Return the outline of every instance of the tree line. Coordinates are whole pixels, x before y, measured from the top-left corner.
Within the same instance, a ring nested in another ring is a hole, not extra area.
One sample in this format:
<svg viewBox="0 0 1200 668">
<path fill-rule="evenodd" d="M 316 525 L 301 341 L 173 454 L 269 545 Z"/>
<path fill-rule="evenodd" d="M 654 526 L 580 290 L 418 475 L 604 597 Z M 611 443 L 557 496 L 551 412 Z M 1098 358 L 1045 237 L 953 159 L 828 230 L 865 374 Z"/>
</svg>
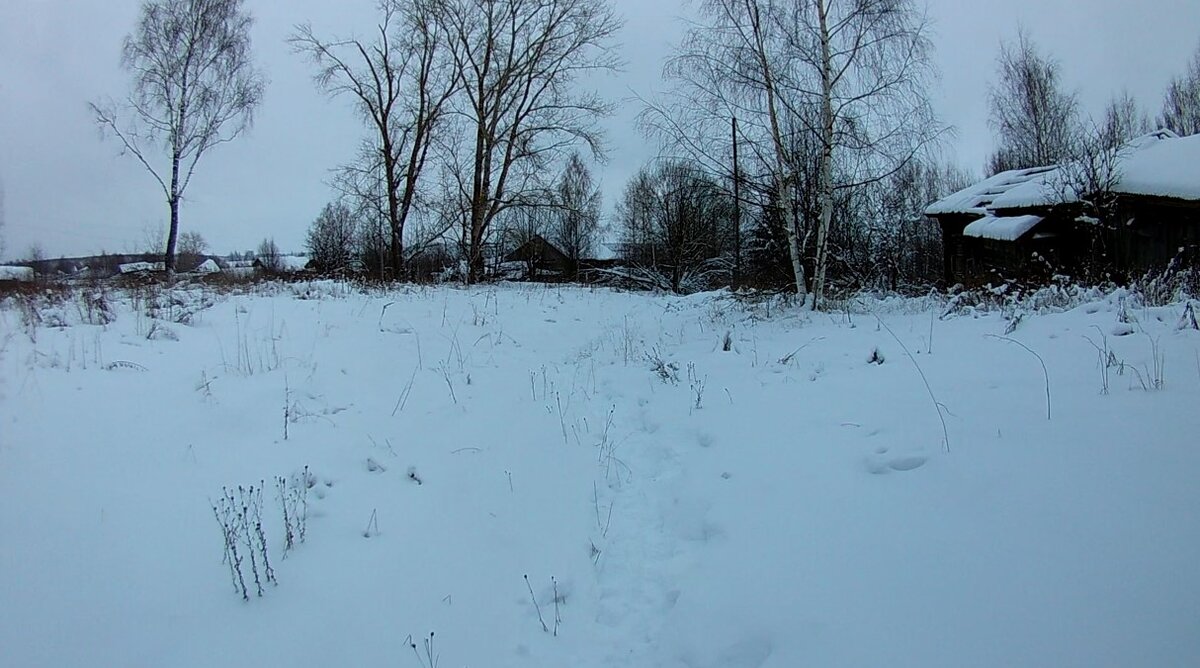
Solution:
<svg viewBox="0 0 1200 668">
<path fill-rule="evenodd" d="M 564 253 L 568 277 L 574 277 L 602 239 L 612 240 L 625 265 L 671 290 L 684 291 L 724 285 L 787 288 L 817 307 L 832 293 L 859 288 L 925 290 L 941 276 L 941 239 L 921 213 L 926 204 L 972 182 L 974 175 L 940 157 L 951 130 L 937 118 L 927 94 L 935 78 L 929 20 L 915 0 L 705 0 L 663 68 L 664 91 L 645 102 L 639 126 L 662 150 L 624 185 L 608 226 L 601 223 L 601 194 L 587 164 L 606 155 L 600 123 L 614 105 L 585 87 L 589 76 L 621 69 L 614 42 L 622 25 L 608 0 L 381 0 L 374 29 L 366 38 L 333 37 L 306 23 L 295 27 L 288 44 L 310 63 L 317 88 L 354 106 L 365 128 L 356 158 L 332 171 L 334 197 L 310 226 L 306 245 L 322 269 L 366 271 L 385 279 L 407 279 L 457 261 L 466 282 L 484 281 L 497 250 L 544 238 Z M 148 169 L 162 190 L 171 214 L 164 256 L 172 269 L 179 238 L 179 206 L 201 155 L 248 129 L 266 84 L 249 53 L 250 16 L 241 0 L 145 0 L 139 21 L 125 41 L 122 63 L 133 77 L 125 101 L 91 104 L 96 121 Z M 1200 50 L 1184 73 L 1169 84 L 1160 113 L 1154 120 L 1127 93 L 1115 96 L 1100 120 L 1082 119 L 1076 94 L 1063 89 L 1059 67 L 1023 32 L 1001 47 L 989 102 L 996 147 L 984 167 L 987 172 L 1057 163 L 1115 146 L 1157 125 L 1186 135 L 1200 131 Z"/>
</svg>

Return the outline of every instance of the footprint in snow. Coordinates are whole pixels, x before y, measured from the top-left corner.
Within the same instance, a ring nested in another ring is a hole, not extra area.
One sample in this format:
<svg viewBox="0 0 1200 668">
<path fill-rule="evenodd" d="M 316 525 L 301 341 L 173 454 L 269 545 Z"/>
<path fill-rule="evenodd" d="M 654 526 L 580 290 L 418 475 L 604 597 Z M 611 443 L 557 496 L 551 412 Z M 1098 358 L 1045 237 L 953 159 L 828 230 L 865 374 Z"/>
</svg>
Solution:
<svg viewBox="0 0 1200 668">
<path fill-rule="evenodd" d="M 927 462 L 928 458 L 920 455 L 909 455 L 894 458 L 889 464 L 891 469 L 897 471 L 911 471 L 922 466 Z"/>
<path fill-rule="evenodd" d="M 712 661 L 699 660 L 695 657 L 690 655 L 681 657 L 683 664 L 691 668 L 759 668 L 765 664 L 773 652 L 773 645 L 770 639 L 766 637 L 749 637 L 741 640 L 730 645 L 716 654 Z"/>
<path fill-rule="evenodd" d="M 888 447 L 880 447 L 865 458 L 865 465 L 869 473 L 880 475 L 895 471 L 901 472 L 914 470 L 924 465 L 928 460 L 927 456 L 915 453 L 905 454 L 893 454 Z"/>
<path fill-rule="evenodd" d="M 372 458 L 366 458 L 366 470 L 373 473 L 378 473 L 387 472 L 387 467 Z"/>
</svg>

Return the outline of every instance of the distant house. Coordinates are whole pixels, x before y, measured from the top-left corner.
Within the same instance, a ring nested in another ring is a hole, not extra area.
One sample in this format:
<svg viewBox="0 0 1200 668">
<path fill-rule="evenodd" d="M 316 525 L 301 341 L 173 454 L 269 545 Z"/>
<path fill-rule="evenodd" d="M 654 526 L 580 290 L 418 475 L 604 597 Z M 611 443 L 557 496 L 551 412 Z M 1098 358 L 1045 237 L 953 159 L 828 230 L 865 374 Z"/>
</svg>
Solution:
<svg viewBox="0 0 1200 668">
<path fill-rule="evenodd" d="M 254 277 L 257 271 L 254 260 L 230 260 L 226 259 L 221 262 L 222 273 L 224 277 L 235 279 L 250 279 Z"/>
<path fill-rule="evenodd" d="M 220 273 L 222 270 L 216 261 L 211 258 L 206 259 L 197 266 L 194 271 L 201 274 L 211 274 Z"/>
<path fill-rule="evenodd" d="M 133 253 L 131 254 L 107 254 L 79 257 L 37 260 L 22 263 L 34 270 L 35 274 L 45 277 L 61 280 L 95 280 L 124 275 L 141 275 L 165 272 L 165 266 L 162 253 Z M 176 259 L 176 270 L 180 273 L 210 273 L 214 266 L 219 267 L 219 263 L 207 256 L 195 254 L 179 254 Z"/>
<path fill-rule="evenodd" d="M 1101 267 L 1119 279 L 1150 270 L 1163 268 L 1173 261 L 1194 266 L 1200 258 L 1200 135 L 1181 138 L 1163 129 L 1132 141 L 1118 152 L 1111 215 L 1103 223 L 1088 215 L 1072 188 L 1066 187 L 1067 173 L 1063 167 L 1048 166 L 1002 172 L 929 205 L 924 212 L 941 227 L 944 246 L 944 278 L 947 284 L 1007 278 L 1039 279 L 1058 274 L 1078 275 Z"/>
<path fill-rule="evenodd" d="M 188 273 L 209 274 L 221 272 L 219 264 L 213 258 L 201 255 L 189 254 L 181 254 L 176 257 L 176 270 L 180 273 Z M 155 261 L 150 258 L 162 257 L 157 254 L 146 254 L 134 261 L 124 262 L 117 265 L 117 270 L 120 275 L 158 273 L 165 272 L 165 263 L 161 261 Z"/>
<path fill-rule="evenodd" d="M 580 258 L 580 270 L 585 273 L 591 270 L 598 270 L 609 269 L 619 266 L 623 263 L 623 259 L 627 254 L 624 244 L 613 241 L 605 241 L 594 244 L 593 250 L 588 257 Z"/>
<path fill-rule="evenodd" d="M 122 275 L 134 275 L 165 272 L 165 262 L 153 262 L 139 261 L 135 262 L 123 263 L 118 265 L 118 272 Z"/>
<path fill-rule="evenodd" d="M 523 263 L 527 268 L 527 276 L 531 278 L 540 273 L 550 273 L 561 275 L 565 273 L 570 265 L 570 260 L 563 252 L 541 236 L 535 234 L 516 249 L 504 256 L 504 262 Z"/>
<path fill-rule="evenodd" d="M 409 275 L 416 280 L 421 281 L 433 280 L 440 275 L 457 266 L 458 250 L 456 245 L 441 240 L 418 246 L 411 254 L 406 262 L 406 269 Z M 373 267 L 363 266 L 360 261 L 355 261 L 362 271 L 372 271 Z M 357 274 L 360 269 L 354 269 Z"/>
<path fill-rule="evenodd" d="M 35 272 L 31 267 L 21 266 L 0 266 L 0 283 L 32 282 L 35 278 Z"/>
<path fill-rule="evenodd" d="M 258 258 L 254 260 L 252 265 L 258 273 L 287 275 L 311 270 L 311 262 L 308 257 L 295 255 L 280 255 L 270 258 Z"/>
</svg>

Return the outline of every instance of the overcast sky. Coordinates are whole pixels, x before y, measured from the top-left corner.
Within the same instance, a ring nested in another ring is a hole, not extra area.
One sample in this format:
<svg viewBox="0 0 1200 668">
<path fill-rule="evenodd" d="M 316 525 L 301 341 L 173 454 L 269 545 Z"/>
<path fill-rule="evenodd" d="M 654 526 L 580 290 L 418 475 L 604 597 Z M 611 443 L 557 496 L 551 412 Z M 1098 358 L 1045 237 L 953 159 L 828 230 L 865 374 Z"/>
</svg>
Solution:
<svg viewBox="0 0 1200 668">
<path fill-rule="evenodd" d="M 124 95 L 129 80 L 118 64 L 121 41 L 135 23 L 140 0 L 6 0 L 0 3 L 0 189 L 8 260 L 24 255 L 32 243 L 40 244 L 48 257 L 141 250 L 148 234 L 163 235 L 168 211 L 156 183 L 132 158 L 118 156 L 118 145 L 101 140 L 85 103 Z M 311 22 L 319 35 L 365 34 L 374 24 L 373 0 L 245 0 L 256 21 L 252 38 L 256 61 L 271 79 L 252 131 L 235 142 L 215 148 L 201 160 L 181 212 L 181 230 L 200 230 L 216 253 L 254 248 L 263 236 L 274 236 L 284 250 L 301 250 L 306 228 L 332 193 L 325 184 L 330 168 L 351 158 L 362 130 L 348 100 L 328 98 L 313 89 L 309 64 L 290 52 L 284 41 L 296 23 Z M 927 0 L 941 81 L 933 95 L 940 117 L 958 130 L 948 149 L 953 160 L 978 173 L 992 142 L 987 122 L 986 94 L 999 44 L 1024 24 L 1039 45 L 1060 60 L 1067 87 L 1077 90 L 1087 112 L 1098 113 L 1111 94 L 1126 88 L 1140 103 L 1157 111 L 1167 79 L 1182 72 L 1200 40 L 1200 2 L 1193 0 Z M 682 0 L 614 0 L 627 23 L 620 39 L 627 70 L 600 83 L 603 92 L 622 101 L 619 113 L 608 121 L 610 160 L 596 169 L 610 204 L 639 165 L 655 154 L 655 148 L 637 134 L 633 121 L 639 107 L 632 95 L 654 96 L 663 59 L 683 29 L 678 19 L 690 10 Z"/>
</svg>

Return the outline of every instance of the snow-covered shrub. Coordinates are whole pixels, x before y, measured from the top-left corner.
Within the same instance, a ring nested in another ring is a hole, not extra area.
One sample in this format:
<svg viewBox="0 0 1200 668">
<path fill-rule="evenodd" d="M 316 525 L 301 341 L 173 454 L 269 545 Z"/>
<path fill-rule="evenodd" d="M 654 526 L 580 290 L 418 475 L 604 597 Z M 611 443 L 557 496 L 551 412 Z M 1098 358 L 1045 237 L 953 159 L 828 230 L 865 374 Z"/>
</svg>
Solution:
<svg viewBox="0 0 1200 668">
<path fill-rule="evenodd" d="M 352 284 L 346 281 L 327 279 L 283 284 L 295 298 L 305 300 L 338 299 L 347 297 L 353 290 Z"/>
<path fill-rule="evenodd" d="M 136 313 L 151 319 L 187 325 L 193 324 L 198 314 L 214 305 L 216 301 L 216 291 L 207 286 L 182 283 L 165 287 L 157 283 L 148 283 L 130 287 L 127 293 L 131 309 Z"/>
<path fill-rule="evenodd" d="M 12 306 L 18 312 L 23 330 L 31 341 L 36 341 L 37 331 L 40 327 L 63 328 L 84 322 L 89 312 L 85 304 L 77 301 L 78 295 L 68 287 L 55 286 L 47 289 L 28 292 L 15 292 L 5 303 L 5 307 Z M 95 313 L 96 322 L 91 324 L 108 324 L 99 313 Z M 107 304 L 102 299 L 100 303 Z"/>
<path fill-rule="evenodd" d="M 213 306 L 215 302 L 211 294 L 203 288 L 196 286 L 189 287 L 181 286 L 162 291 L 157 302 L 151 304 L 147 314 L 152 317 L 156 317 L 180 324 L 188 325 L 193 324 L 196 317 L 200 312 Z"/>
<path fill-rule="evenodd" d="M 105 290 L 101 289 L 88 289 L 78 294 L 77 303 L 80 314 L 80 318 L 83 323 L 95 325 L 106 325 L 116 320 L 116 314 Z"/>
<path fill-rule="evenodd" d="M 1103 297 L 1113 287 L 1087 287 L 1067 282 L 1057 283 L 1035 288 L 1025 288 L 1014 282 L 1010 281 L 997 285 L 990 285 L 977 289 L 965 289 L 960 284 L 950 289 L 946 306 L 941 315 L 941 319 L 998 312 L 1007 320 L 1012 321 L 1029 314 L 1039 314 L 1063 312 Z"/>
<path fill-rule="evenodd" d="M 657 347 L 643 353 L 651 371 L 664 383 L 678 384 L 680 379 L 678 374 L 679 368 L 677 363 L 665 361 Z"/>
<path fill-rule="evenodd" d="M 147 340 L 159 340 L 178 341 L 179 337 L 171 328 L 158 321 L 153 321 L 146 335 Z"/>
<path fill-rule="evenodd" d="M 617 267 L 606 269 L 596 269 L 588 271 L 588 277 L 593 284 L 632 290 L 644 290 L 689 295 L 710 290 L 727 282 L 729 271 L 729 263 L 722 258 L 714 258 L 697 266 L 679 270 L 678 275 L 671 275 L 662 270 L 646 266 Z"/>
<path fill-rule="evenodd" d="M 1166 267 L 1160 271 L 1148 271 L 1140 277 L 1130 282 L 1129 292 L 1138 294 L 1146 306 L 1164 306 L 1200 296 L 1200 273 L 1193 268 L 1184 266 L 1180 256 L 1175 256 Z"/>
<path fill-rule="evenodd" d="M 782 291 L 767 291 L 755 290 L 753 291 L 739 291 L 732 294 L 747 318 L 753 321 L 771 320 L 780 313 L 794 309 L 797 305 L 797 300 L 794 292 Z"/>
</svg>

